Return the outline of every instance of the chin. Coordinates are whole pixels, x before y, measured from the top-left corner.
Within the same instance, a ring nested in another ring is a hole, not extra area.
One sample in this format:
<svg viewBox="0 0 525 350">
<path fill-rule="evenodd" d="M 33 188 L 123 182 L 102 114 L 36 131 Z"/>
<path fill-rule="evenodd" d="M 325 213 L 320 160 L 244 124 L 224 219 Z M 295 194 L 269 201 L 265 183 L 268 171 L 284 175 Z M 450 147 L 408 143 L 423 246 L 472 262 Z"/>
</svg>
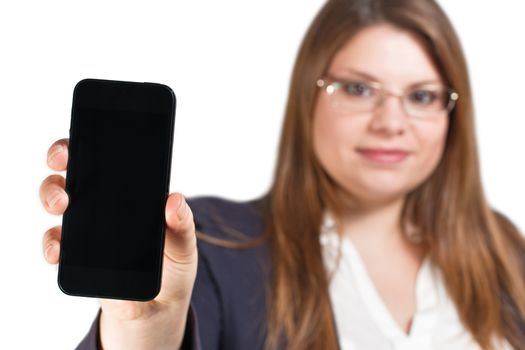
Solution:
<svg viewBox="0 0 525 350">
<path fill-rule="evenodd" d="M 409 189 L 404 187 L 400 187 L 388 186 L 386 183 L 385 186 L 371 185 L 370 184 L 356 187 L 354 181 L 353 186 L 344 186 L 345 191 L 350 198 L 356 199 L 360 202 L 377 203 L 385 203 L 395 201 L 404 198 L 409 193 Z"/>
</svg>

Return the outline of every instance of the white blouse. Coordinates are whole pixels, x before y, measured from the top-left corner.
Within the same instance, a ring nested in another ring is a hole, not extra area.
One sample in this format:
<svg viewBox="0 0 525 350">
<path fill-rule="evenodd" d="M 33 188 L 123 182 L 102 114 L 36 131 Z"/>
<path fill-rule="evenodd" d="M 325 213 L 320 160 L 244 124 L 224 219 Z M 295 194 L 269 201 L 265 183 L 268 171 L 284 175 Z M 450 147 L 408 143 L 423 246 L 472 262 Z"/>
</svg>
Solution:
<svg viewBox="0 0 525 350">
<path fill-rule="evenodd" d="M 416 310 L 408 336 L 397 323 L 384 303 L 368 274 L 361 257 L 349 238 L 340 238 L 335 229 L 334 223 L 329 214 L 325 214 L 320 236 L 324 262 L 327 270 L 332 276 L 329 288 L 341 349 L 346 350 L 368 349 L 381 350 L 481 350 L 480 346 L 474 341 L 470 333 L 465 329 L 460 321 L 454 305 L 446 292 L 440 271 L 427 258 L 424 259 L 416 278 Z M 337 265 L 338 247 L 340 243 L 342 248 L 340 261 Z M 498 349 L 513 349 L 506 343 L 499 345 Z"/>
</svg>

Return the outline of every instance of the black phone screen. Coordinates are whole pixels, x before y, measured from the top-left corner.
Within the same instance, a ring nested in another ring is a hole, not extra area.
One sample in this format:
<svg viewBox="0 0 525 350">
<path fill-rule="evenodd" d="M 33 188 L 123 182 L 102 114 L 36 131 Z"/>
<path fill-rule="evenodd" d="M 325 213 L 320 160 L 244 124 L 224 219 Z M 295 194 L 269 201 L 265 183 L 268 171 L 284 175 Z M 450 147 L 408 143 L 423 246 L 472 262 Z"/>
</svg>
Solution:
<svg viewBox="0 0 525 350">
<path fill-rule="evenodd" d="M 164 208 L 168 193 L 175 104 L 174 96 L 170 89 L 162 85 L 89 80 L 75 88 L 70 134 L 69 159 L 66 181 L 66 191 L 71 199 L 64 215 L 60 264 L 59 283 L 68 294 L 140 300 L 153 298 L 159 288 L 165 225 Z"/>
</svg>

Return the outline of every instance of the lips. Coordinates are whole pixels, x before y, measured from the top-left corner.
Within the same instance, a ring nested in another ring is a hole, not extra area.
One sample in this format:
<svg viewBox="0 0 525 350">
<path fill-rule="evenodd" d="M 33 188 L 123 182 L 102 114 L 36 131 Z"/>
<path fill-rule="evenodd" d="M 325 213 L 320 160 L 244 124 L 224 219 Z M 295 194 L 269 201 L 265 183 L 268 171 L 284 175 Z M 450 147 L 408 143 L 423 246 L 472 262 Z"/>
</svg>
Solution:
<svg viewBox="0 0 525 350">
<path fill-rule="evenodd" d="M 356 151 L 367 159 L 373 162 L 383 164 L 394 164 L 402 162 L 409 154 L 409 152 L 401 149 L 372 148 L 360 148 Z"/>
</svg>

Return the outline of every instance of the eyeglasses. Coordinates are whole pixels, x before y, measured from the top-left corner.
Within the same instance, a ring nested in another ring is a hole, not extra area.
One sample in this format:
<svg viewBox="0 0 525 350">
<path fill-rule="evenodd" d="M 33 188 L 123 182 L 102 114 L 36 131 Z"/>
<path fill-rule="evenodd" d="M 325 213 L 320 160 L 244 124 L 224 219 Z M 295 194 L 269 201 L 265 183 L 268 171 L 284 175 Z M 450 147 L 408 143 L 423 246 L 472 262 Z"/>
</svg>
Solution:
<svg viewBox="0 0 525 350">
<path fill-rule="evenodd" d="M 388 96 L 392 96 L 401 99 L 402 106 L 407 115 L 414 118 L 431 119 L 442 116 L 442 112 L 450 113 L 455 106 L 459 96 L 454 90 L 438 84 L 423 84 L 409 88 L 401 93 L 392 92 L 385 90 L 379 82 L 354 80 L 345 80 L 329 78 L 317 79 L 317 86 L 325 91 L 331 97 L 331 104 L 335 109 L 344 114 L 360 112 L 371 112 L 381 105 Z"/>
</svg>

